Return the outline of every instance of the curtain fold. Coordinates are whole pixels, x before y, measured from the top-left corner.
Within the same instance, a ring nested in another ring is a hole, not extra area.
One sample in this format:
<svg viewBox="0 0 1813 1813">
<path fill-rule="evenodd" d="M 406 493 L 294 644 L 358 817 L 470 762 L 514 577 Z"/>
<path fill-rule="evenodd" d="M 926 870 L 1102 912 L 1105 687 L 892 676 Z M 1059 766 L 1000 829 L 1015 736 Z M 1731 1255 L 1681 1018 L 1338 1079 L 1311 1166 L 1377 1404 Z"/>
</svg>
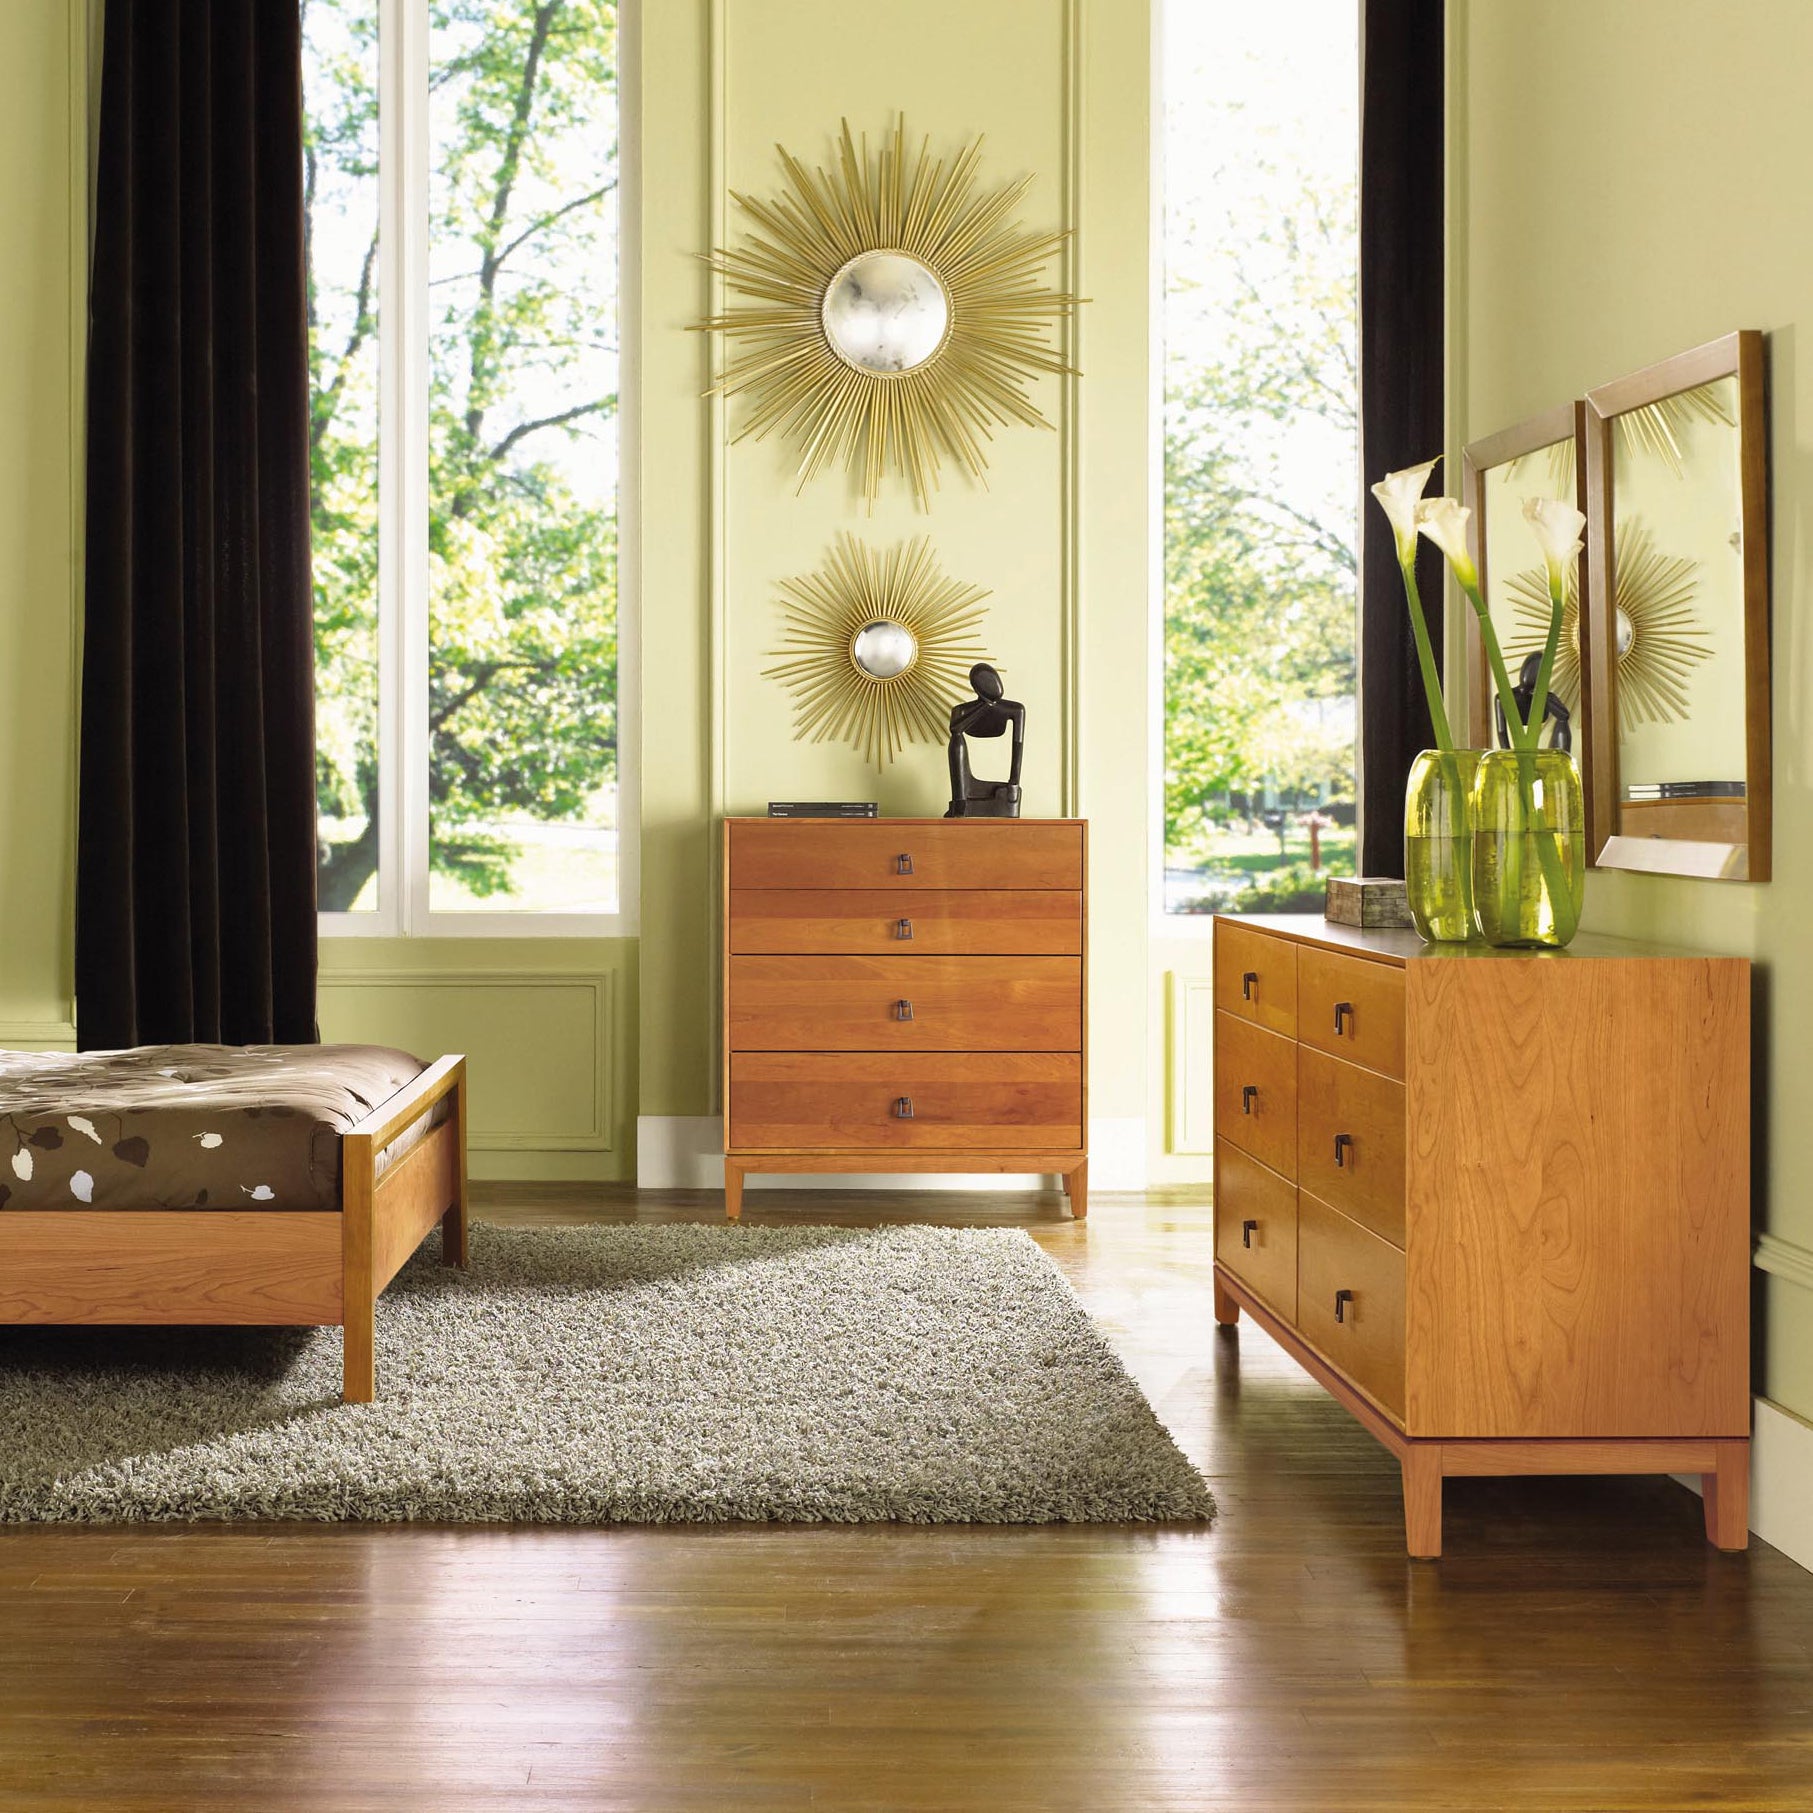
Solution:
<svg viewBox="0 0 1813 1813">
<path fill-rule="evenodd" d="M 304 231 L 299 0 L 107 0 L 90 307 L 86 568 L 76 943 L 78 1040 L 85 1049 L 168 1042 L 308 1042 L 315 1037 L 316 957 L 313 649 L 309 552 L 308 325 Z"/>
<path fill-rule="evenodd" d="M 1411 760 L 1433 740 L 1389 524 L 1365 487 L 1388 472 L 1419 463 L 1443 450 L 1445 431 L 1444 175 L 1445 129 L 1444 10 L 1442 0 L 1363 0 L 1360 176 L 1359 313 L 1362 492 L 1359 651 L 1359 873 L 1367 875 L 1403 875 L 1403 797 Z M 1418 564 L 1419 588 L 1440 660 L 1446 575 L 1439 554 L 1425 542 Z"/>
</svg>

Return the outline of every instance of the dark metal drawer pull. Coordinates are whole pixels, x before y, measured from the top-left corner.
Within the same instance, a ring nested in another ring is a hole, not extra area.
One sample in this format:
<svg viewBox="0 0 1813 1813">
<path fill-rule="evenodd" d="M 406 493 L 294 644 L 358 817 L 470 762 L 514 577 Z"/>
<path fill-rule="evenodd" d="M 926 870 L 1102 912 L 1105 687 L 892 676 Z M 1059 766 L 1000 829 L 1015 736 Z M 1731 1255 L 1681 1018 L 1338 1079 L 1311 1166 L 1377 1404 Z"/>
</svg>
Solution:
<svg viewBox="0 0 1813 1813">
<path fill-rule="evenodd" d="M 1254 992 L 1259 982 L 1259 972 L 1244 972 L 1242 979 L 1242 1000 L 1251 1001 L 1254 997 Z"/>
<path fill-rule="evenodd" d="M 1334 1028 L 1336 1036 L 1343 1036 L 1345 1031 L 1344 1022 L 1348 1019 L 1354 1017 L 1354 1009 L 1352 1004 L 1348 1002 L 1337 1002 L 1334 1009 Z"/>
<path fill-rule="evenodd" d="M 897 1119 L 909 1119 L 914 1118 L 914 1106 L 911 1098 L 907 1096 L 902 1096 L 896 1099 L 894 1106 L 894 1114 Z"/>
<path fill-rule="evenodd" d="M 1338 1324 L 1346 1321 L 1345 1307 L 1353 1302 L 1355 1294 L 1352 1290 L 1342 1289 L 1335 1293 L 1334 1315 Z"/>
<path fill-rule="evenodd" d="M 1242 1222 L 1242 1242 L 1244 1247 L 1250 1248 L 1252 1244 L 1252 1236 L 1259 1226 L 1258 1221 L 1249 1219 Z"/>
<path fill-rule="evenodd" d="M 901 875 L 910 875 L 914 873 L 913 859 L 910 854 L 902 853 L 896 856 L 896 874 Z"/>
<path fill-rule="evenodd" d="M 1338 1169 L 1346 1167 L 1346 1153 L 1355 1143 L 1352 1135 L 1345 1133 L 1338 1133 L 1334 1140 L 1334 1161 Z"/>
<path fill-rule="evenodd" d="M 896 923 L 896 937 L 900 940 L 913 940 L 914 934 L 911 919 L 902 917 Z"/>
<path fill-rule="evenodd" d="M 901 999 L 896 1002 L 894 1008 L 894 1016 L 897 1021 L 907 1022 L 914 1020 L 914 1012 L 911 1000 Z"/>
<path fill-rule="evenodd" d="M 1259 1092 L 1257 1086 L 1247 1085 L 1242 1088 L 1242 1113 L 1250 1116 L 1253 1112 L 1253 1104 Z"/>
</svg>

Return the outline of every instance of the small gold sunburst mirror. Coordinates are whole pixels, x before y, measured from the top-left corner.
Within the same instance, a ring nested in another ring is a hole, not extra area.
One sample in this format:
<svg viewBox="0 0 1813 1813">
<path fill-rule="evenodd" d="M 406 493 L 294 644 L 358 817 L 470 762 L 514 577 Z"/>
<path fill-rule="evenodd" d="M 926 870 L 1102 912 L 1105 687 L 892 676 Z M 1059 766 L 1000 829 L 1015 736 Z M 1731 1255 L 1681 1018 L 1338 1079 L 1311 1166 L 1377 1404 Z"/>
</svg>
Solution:
<svg viewBox="0 0 1813 1813">
<path fill-rule="evenodd" d="M 928 140 L 910 155 L 901 122 L 874 152 L 843 123 L 835 165 L 814 170 L 780 148 L 786 188 L 774 197 L 732 196 L 753 230 L 739 243 L 708 260 L 741 304 L 702 322 L 731 348 L 713 393 L 748 399 L 733 439 L 779 437 L 797 446 L 800 486 L 835 464 L 853 467 L 871 507 L 887 473 L 904 474 L 921 509 L 927 506 L 947 457 L 979 481 L 992 429 L 1016 423 L 1052 427 L 1033 399 L 1036 378 L 1073 370 L 1050 335 L 1072 312 L 1078 299 L 1046 282 L 1045 268 L 1070 235 L 1029 229 L 1012 218 L 1031 178 L 989 189 L 980 182 L 980 138 L 949 159 L 934 157 Z"/>
<path fill-rule="evenodd" d="M 847 741 L 880 768 L 910 742 L 941 740 L 947 733 L 950 706 L 964 695 L 967 670 L 985 655 L 976 637 L 987 591 L 944 575 L 926 538 L 881 551 L 841 533 L 823 565 L 814 572 L 780 582 L 786 617 L 782 643 L 764 677 L 780 680 L 794 695 L 796 737 Z"/>
</svg>

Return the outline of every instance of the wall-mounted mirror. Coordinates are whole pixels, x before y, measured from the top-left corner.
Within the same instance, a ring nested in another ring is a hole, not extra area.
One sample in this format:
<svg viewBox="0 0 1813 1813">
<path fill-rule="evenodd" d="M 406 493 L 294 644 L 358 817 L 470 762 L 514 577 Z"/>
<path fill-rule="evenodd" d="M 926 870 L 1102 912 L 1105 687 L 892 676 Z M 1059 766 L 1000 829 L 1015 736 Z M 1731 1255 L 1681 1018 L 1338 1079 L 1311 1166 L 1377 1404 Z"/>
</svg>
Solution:
<svg viewBox="0 0 1813 1813">
<path fill-rule="evenodd" d="M 904 625 L 886 618 L 867 623 L 852 637 L 851 656 L 857 667 L 872 679 L 891 679 L 905 672 L 918 657 L 917 637 Z"/>
<path fill-rule="evenodd" d="M 1745 330 L 1589 392 L 1587 399 L 1588 556 L 1587 665 L 1592 708 L 1589 827 L 1599 866 L 1726 879 L 1768 880 L 1770 870 L 1770 699 L 1765 392 L 1762 336 Z"/>
<path fill-rule="evenodd" d="M 938 355 L 949 333 L 951 318 L 950 301 L 941 280 L 928 265 L 902 252 L 884 249 L 862 253 L 844 264 L 828 283 L 821 306 L 825 337 L 840 360 L 863 372 L 884 375 L 912 371 Z"/>
<path fill-rule="evenodd" d="M 1576 402 L 1558 407 L 1465 447 L 1463 463 L 1463 500 L 1470 509 L 1471 552 L 1480 575 L 1481 590 L 1512 680 L 1517 682 L 1531 657 L 1540 655 L 1549 629 L 1551 608 L 1542 550 L 1524 516 L 1525 500 L 1538 496 L 1585 509 L 1585 405 Z M 1580 611 L 1585 566 L 1582 561 L 1570 578 L 1542 742 L 1570 747 L 1584 768 L 1589 759 L 1589 701 L 1584 697 Z M 1510 746 L 1499 727 L 1495 691 L 1478 625 L 1467 613 L 1469 741 L 1479 749 Z"/>
</svg>

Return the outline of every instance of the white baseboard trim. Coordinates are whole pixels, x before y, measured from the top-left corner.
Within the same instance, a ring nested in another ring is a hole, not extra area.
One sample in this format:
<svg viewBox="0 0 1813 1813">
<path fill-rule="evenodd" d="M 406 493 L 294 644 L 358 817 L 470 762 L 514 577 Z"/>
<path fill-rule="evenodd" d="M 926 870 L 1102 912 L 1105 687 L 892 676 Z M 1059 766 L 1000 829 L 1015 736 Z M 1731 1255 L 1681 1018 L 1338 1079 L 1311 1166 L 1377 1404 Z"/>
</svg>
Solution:
<svg viewBox="0 0 1813 1813">
<path fill-rule="evenodd" d="M 1765 1398 L 1755 1399 L 1751 1452 L 1750 1530 L 1798 1564 L 1813 1573 L 1813 1424 Z M 1676 1480 L 1698 1495 L 1700 1485 L 1697 1477 L 1675 1475 Z"/>
<path fill-rule="evenodd" d="M 1813 1572 L 1813 1424 L 1761 1397 L 1756 1402 L 1752 1448 L 1751 1527 L 1754 1532 L 1803 1567 Z"/>
<path fill-rule="evenodd" d="M 722 1120 L 716 1116 L 639 1116 L 637 1123 L 637 1184 L 644 1189 L 721 1189 L 723 1182 Z M 843 1189 L 1021 1190 L 1051 1185 L 1052 1179 L 1035 1174 L 958 1173 L 791 1175 L 753 1173 L 748 1179 L 747 1188 Z M 1090 1190 L 1117 1191 L 1144 1189 L 1146 1182 L 1146 1124 L 1143 1117 L 1104 1117 L 1091 1121 Z"/>
</svg>

